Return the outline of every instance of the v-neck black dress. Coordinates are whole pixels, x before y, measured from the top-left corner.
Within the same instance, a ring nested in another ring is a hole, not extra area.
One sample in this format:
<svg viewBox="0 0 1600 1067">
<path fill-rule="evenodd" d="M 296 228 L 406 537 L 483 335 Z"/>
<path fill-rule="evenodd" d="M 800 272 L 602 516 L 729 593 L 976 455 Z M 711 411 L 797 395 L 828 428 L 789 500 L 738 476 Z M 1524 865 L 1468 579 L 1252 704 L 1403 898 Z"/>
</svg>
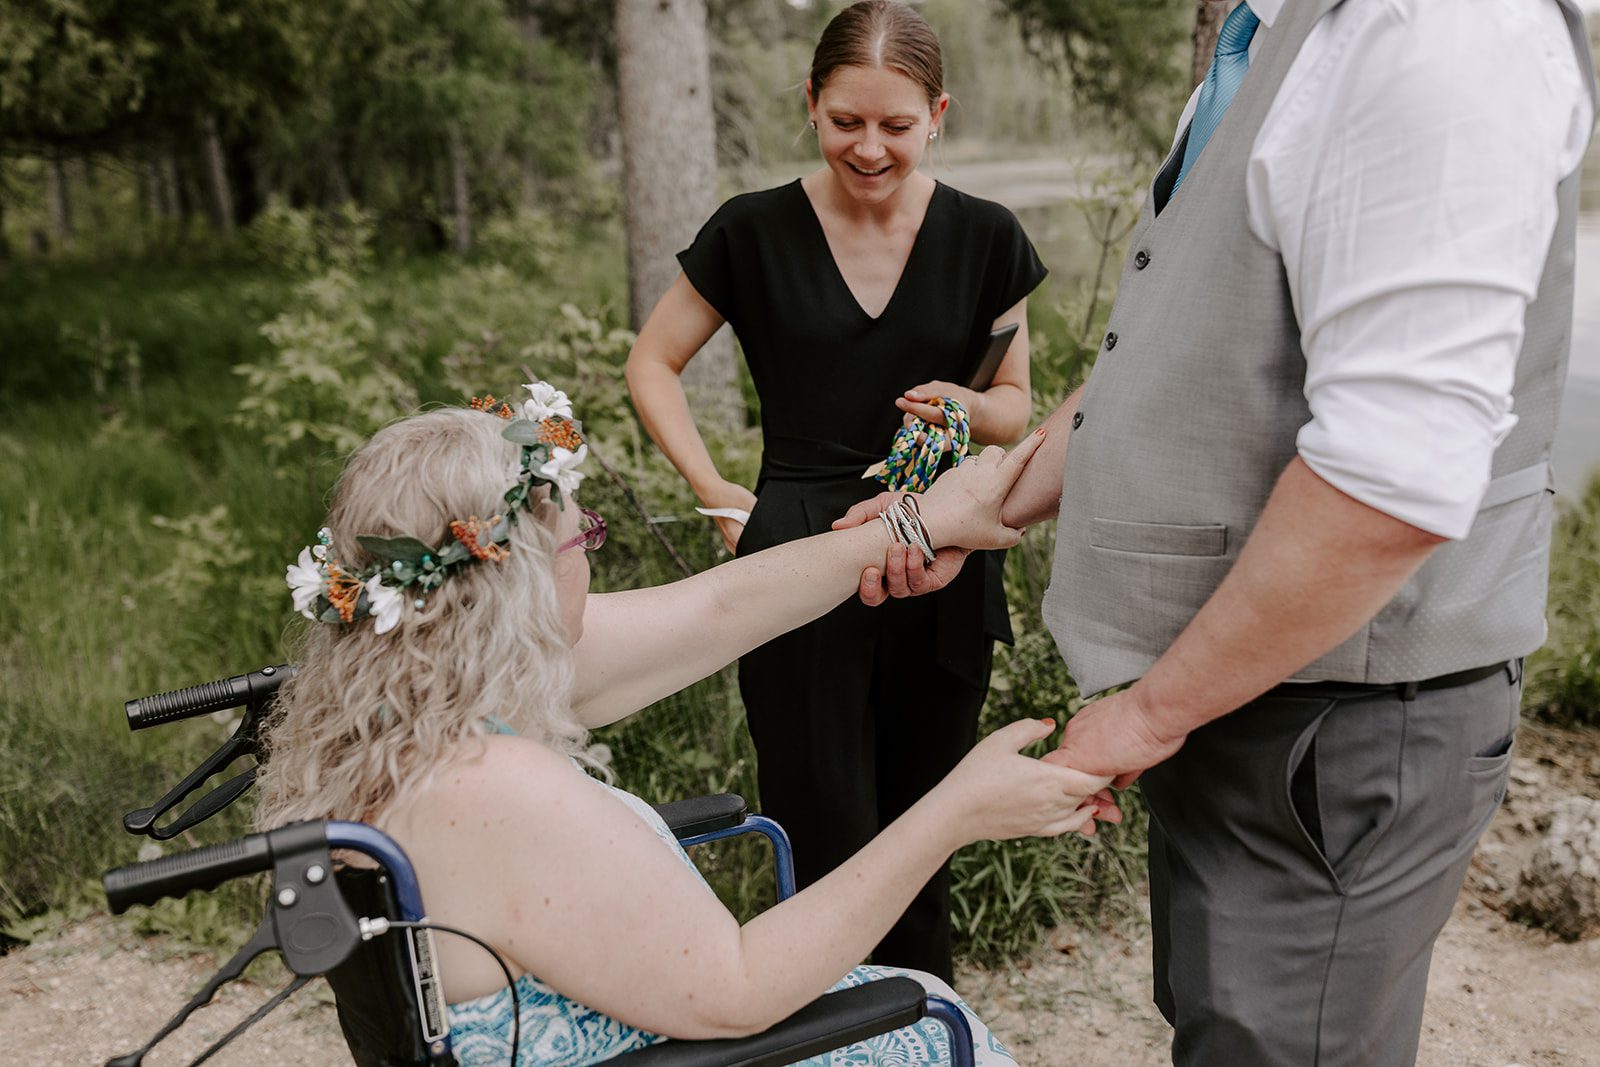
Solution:
<svg viewBox="0 0 1600 1067">
<path fill-rule="evenodd" d="M 733 326 L 762 404 L 763 458 L 754 510 L 737 547 L 740 556 L 825 530 L 853 504 L 878 494 L 883 486 L 861 472 L 886 456 L 903 418 L 893 399 L 927 380 L 969 381 L 996 318 L 1027 296 L 1047 273 L 1014 215 L 1001 206 L 937 184 L 895 292 L 876 319 L 862 310 L 840 272 L 811 202 L 799 182 L 732 198 L 709 220 L 679 260 L 694 289 Z M 987 687 L 993 640 L 1012 639 L 1002 581 L 1003 552 L 970 557 L 960 576 L 938 594 L 866 608 L 853 598 L 827 616 L 771 642 L 741 659 L 740 683 L 757 752 L 763 808 L 790 830 L 800 884 L 812 882 L 848 857 L 949 771 L 971 745 Z M 948 877 L 940 875 L 875 953 L 875 960 L 949 975 Z"/>
<path fill-rule="evenodd" d="M 1010 210 L 938 183 L 896 289 L 881 314 L 874 319 L 860 307 L 835 263 L 822 226 L 799 180 L 777 188 L 738 196 L 723 205 L 678 258 L 693 287 L 734 327 L 761 402 L 763 457 L 755 512 L 741 537 L 740 555 L 825 529 L 852 504 L 882 491 L 878 481 L 859 478 L 864 469 L 886 457 L 902 416 L 892 401 L 907 389 L 933 379 L 965 383 L 973 373 L 995 319 L 1030 293 L 1047 274 L 1034 249 Z M 1009 641 L 1012 634 L 997 571 L 1003 554 L 990 552 L 986 567 L 966 566 L 960 585 L 991 588 L 943 591 L 938 599 L 962 601 L 954 632 L 938 636 L 939 659 L 962 675 L 977 676 L 979 635 Z M 780 489 L 776 499 L 768 499 L 767 488 Z"/>
</svg>

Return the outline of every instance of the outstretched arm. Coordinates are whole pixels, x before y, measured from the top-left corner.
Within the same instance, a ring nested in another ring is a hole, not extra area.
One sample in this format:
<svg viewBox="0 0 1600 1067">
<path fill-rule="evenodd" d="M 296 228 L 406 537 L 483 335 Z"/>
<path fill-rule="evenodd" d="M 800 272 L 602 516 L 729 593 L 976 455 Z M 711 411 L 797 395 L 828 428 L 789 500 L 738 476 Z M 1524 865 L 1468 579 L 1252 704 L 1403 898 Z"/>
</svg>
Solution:
<svg viewBox="0 0 1600 1067">
<path fill-rule="evenodd" d="M 794 541 L 727 563 L 669 585 L 612 594 L 591 594 L 586 607 L 583 636 L 575 648 L 576 674 L 574 705 L 581 721 L 592 727 L 613 722 L 722 668 L 749 650 L 832 609 L 855 589 L 860 571 L 882 559 L 891 538 L 876 519 L 871 524 Z M 923 498 L 922 513 L 936 548 L 956 543 L 981 548 L 1009 547 L 1019 535 L 998 523 L 1000 505 L 1044 436 L 1036 432 L 1009 454 L 997 447 L 944 476 Z"/>
<path fill-rule="evenodd" d="M 984 738 L 943 781 L 853 857 L 823 879 L 742 926 L 638 816 L 555 752 L 521 738 L 492 738 L 485 756 L 397 829 L 421 869 L 472 872 L 428 891 L 436 915 L 494 939 L 516 963 L 568 997 L 635 1026 L 686 1040 L 757 1033 L 809 1003 L 866 956 L 953 850 L 977 839 L 1062 834 L 1083 828 L 1095 814 L 1091 795 L 1106 782 L 1018 754 L 1020 747 L 1049 735 L 1049 720 L 1021 720 Z M 493 990 L 501 979 L 484 960 L 463 954 L 463 967 L 449 968 L 452 1000 Z"/>
</svg>

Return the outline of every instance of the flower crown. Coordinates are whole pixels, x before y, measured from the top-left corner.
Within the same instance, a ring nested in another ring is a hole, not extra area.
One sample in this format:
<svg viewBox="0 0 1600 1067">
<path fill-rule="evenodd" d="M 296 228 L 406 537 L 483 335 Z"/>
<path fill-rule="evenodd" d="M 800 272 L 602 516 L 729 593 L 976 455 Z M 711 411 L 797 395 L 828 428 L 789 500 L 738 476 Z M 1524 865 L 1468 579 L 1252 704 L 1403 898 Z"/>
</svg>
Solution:
<svg viewBox="0 0 1600 1067">
<path fill-rule="evenodd" d="M 409 595 L 418 610 L 425 606 L 426 596 L 463 567 L 478 561 L 501 561 L 510 554 L 506 544 L 520 511 L 533 507 L 535 486 L 547 483 L 551 499 L 564 509 L 565 497 L 576 490 L 584 475 L 577 469 L 588 456 L 580 423 L 574 419 L 567 394 L 544 381 L 526 384 L 530 397 L 518 406 L 491 396 L 471 399 L 471 408 L 508 421 L 502 436 L 522 447 L 513 485 L 504 493 L 505 510 L 484 520 L 475 515 L 449 522 L 450 538 L 435 548 L 414 537 L 358 536 L 356 540 L 375 560 L 359 572 L 345 566 L 331 554 L 331 530 L 319 530 L 318 545 L 305 547 L 285 574 L 295 609 L 308 619 L 334 624 L 349 624 L 369 615 L 376 619 L 375 632 L 383 635 L 398 624 L 403 603 Z"/>
</svg>

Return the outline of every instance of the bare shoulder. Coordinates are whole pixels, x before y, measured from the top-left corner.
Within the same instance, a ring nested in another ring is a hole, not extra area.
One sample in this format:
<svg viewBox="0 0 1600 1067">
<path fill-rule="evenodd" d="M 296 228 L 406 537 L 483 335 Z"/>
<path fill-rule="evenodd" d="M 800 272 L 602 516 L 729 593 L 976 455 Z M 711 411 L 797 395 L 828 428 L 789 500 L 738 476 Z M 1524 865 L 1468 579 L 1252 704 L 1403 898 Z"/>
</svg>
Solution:
<svg viewBox="0 0 1600 1067">
<path fill-rule="evenodd" d="M 549 816 L 584 800 L 594 789 L 594 783 L 568 757 L 534 740 L 507 734 L 484 737 L 480 751 L 445 766 L 412 796 L 395 805 L 387 822 L 421 836 L 447 829 L 452 837 L 475 838 L 474 827 L 491 836 L 509 823 L 518 827 L 524 839 L 551 822 Z"/>
</svg>

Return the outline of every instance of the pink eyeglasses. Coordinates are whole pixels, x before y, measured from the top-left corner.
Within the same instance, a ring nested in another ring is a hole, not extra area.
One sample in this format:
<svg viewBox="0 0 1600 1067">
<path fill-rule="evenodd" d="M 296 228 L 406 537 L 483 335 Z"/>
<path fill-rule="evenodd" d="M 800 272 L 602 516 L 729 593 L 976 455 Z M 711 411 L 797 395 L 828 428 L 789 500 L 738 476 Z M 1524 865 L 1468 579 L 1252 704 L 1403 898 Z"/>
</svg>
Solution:
<svg viewBox="0 0 1600 1067">
<path fill-rule="evenodd" d="M 606 522 L 600 514 L 586 507 L 580 507 L 580 532 L 575 536 L 558 547 L 557 553 L 581 546 L 585 552 L 592 552 L 600 548 L 605 543 L 607 530 Z"/>
</svg>

